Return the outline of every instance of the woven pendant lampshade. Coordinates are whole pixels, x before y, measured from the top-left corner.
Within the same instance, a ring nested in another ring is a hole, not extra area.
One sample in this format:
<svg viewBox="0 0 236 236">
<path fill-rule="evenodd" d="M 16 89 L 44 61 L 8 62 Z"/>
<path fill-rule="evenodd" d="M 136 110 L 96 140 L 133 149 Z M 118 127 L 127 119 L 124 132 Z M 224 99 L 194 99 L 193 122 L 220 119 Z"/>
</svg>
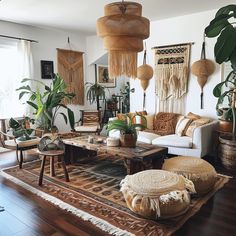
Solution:
<svg viewBox="0 0 236 236">
<path fill-rule="evenodd" d="M 212 74 L 214 73 L 215 67 L 214 63 L 211 60 L 207 59 L 206 60 L 205 49 L 205 42 L 203 42 L 202 46 L 201 59 L 193 63 L 191 70 L 192 74 L 194 74 L 197 78 L 198 83 L 201 89 L 201 96 L 200 94 L 201 101 L 201 109 L 203 109 L 203 88 L 207 82 L 208 77 Z"/>
<path fill-rule="evenodd" d="M 145 92 L 149 84 L 149 80 L 153 77 L 153 69 L 150 65 L 146 64 L 146 48 L 144 51 L 143 65 L 139 66 L 137 70 L 137 77 L 140 81 L 141 87 L 142 87 L 144 91 L 143 106 L 143 111 L 145 108 L 145 102 L 146 92 Z"/>
<path fill-rule="evenodd" d="M 122 76 L 133 78 L 137 78 L 137 53 L 143 50 L 143 40 L 149 37 L 149 20 L 141 16 L 142 11 L 142 7 L 140 4 L 133 2 L 123 2 L 116 2 L 106 5 L 104 9 L 105 15 L 97 20 L 97 32 L 98 36 L 103 38 L 104 42 L 104 46 L 107 51 L 108 49 L 108 56 L 109 74 L 110 78 L 114 78 Z"/>
</svg>

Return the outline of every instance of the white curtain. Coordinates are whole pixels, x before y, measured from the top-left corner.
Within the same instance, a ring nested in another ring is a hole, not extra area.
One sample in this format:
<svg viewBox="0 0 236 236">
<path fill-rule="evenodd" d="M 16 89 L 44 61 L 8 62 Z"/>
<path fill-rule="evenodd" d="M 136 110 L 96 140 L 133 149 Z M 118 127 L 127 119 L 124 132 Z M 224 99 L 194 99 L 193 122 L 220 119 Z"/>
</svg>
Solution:
<svg viewBox="0 0 236 236">
<path fill-rule="evenodd" d="M 25 115 L 29 115 L 27 109 L 28 105 L 22 104 L 22 102 L 19 98 L 19 92 L 15 90 L 21 86 L 22 86 L 21 81 L 24 78 L 32 78 L 33 69 L 32 62 L 32 58 L 31 47 L 30 42 L 22 40 L 18 42 L 19 41 L 5 40 L 0 40 L 0 70 L 1 68 L 0 79 L 1 84 L 0 89 L 0 118 L 21 117 Z"/>
</svg>

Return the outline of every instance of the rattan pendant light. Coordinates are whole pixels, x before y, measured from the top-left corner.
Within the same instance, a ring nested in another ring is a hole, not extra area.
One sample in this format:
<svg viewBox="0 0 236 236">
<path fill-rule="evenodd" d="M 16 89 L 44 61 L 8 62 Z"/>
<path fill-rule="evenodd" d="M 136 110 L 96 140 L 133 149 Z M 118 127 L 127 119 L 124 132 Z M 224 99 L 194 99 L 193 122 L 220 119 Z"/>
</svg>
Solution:
<svg viewBox="0 0 236 236">
<path fill-rule="evenodd" d="M 122 76 L 133 78 L 135 79 L 137 76 L 137 53 L 143 51 L 143 40 L 149 37 L 149 20 L 141 16 L 142 10 L 142 5 L 134 2 L 123 2 L 116 2 L 106 5 L 104 9 L 105 15 L 97 20 L 97 32 L 98 36 L 103 38 L 104 42 L 104 46 L 107 51 L 108 49 L 108 58 L 109 74 L 110 78 L 116 78 Z"/>
<path fill-rule="evenodd" d="M 150 65 L 146 64 L 146 48 L 144 51 L 143 65 L 139 66 L 137 70 L 137 77 L 140 81 L 141 87 L 142 87 L 144 92 L 143 99 L 143 110 L 145 110 L 146 96 L 146 90 L 149 84 L 149 80 L 153 77 L 153 69 Z"/>
</svg>

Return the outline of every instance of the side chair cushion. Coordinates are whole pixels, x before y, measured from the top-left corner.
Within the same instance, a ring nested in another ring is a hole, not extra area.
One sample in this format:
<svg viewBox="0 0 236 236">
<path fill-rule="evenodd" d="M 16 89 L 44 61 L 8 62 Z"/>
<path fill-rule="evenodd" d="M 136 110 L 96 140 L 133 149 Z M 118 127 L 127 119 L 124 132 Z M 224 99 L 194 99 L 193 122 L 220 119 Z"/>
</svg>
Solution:
<svg viewBox="0 0 236 236">
<path fill-rule="evenodd" d="M 82 126 L 79 126 L 75 127 L 75 131 L 80 132 L 96 132 L 97 131 L 99 127 L 96 125 L 94 126 L 90 125 L 92 126 L 86 125 Z"/>
</svg>

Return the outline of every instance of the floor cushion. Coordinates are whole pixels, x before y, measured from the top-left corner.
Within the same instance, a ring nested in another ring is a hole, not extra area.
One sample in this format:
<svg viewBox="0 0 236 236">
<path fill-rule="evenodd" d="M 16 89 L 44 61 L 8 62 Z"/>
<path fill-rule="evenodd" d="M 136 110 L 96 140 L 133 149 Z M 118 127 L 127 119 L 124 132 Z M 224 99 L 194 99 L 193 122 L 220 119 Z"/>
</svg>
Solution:
<svg viewBox="0 0 236 236">
<path fill-rule="evenodd" d="M 185 148 L 192 148 L 192 138 L 191 138 L 187 136 L 183 136 L 181 137 L 175 134 L 171 134 L 173 135 L 168 135 L 159 137 L 151 141 L 153 145 L 165 146 L 169 146 Z"/>
<path fill-rule="evenodd" d="M 163 165 L 162 169 L 165 170 L 180 174 L 187 178 L 193 182 L 195 186 L 195 189 L 198 195 L 202 195 L 210 191 L 211 191 L 214 186 L 216 179 L 217 174 L 213 166 L 204 160 L 197 157 L 179 156 L 180 157 L 169 158 L 171 159 L 166 159 Z"/>
<path fill-rule="evenodd" d="M 121 185 L 121 190 L 123 194 L 127 204 L 130 210 L 144 217 L 152 219 L 156 219 L 160 218 L 164 219 L 174 217 L 180 215 L 184 213 L 188 210 L 190 202 L 190 197 L 188 191 L 185 189 L 188 189 L 192 192 L 194 192 L 194 188 L 193 183 L 182 176 L 167 171 L 159 170 L 144 170 L 146 171 L 139 172 L 133 175 L 128 175 L 122 180 Z"/>
</svg>

